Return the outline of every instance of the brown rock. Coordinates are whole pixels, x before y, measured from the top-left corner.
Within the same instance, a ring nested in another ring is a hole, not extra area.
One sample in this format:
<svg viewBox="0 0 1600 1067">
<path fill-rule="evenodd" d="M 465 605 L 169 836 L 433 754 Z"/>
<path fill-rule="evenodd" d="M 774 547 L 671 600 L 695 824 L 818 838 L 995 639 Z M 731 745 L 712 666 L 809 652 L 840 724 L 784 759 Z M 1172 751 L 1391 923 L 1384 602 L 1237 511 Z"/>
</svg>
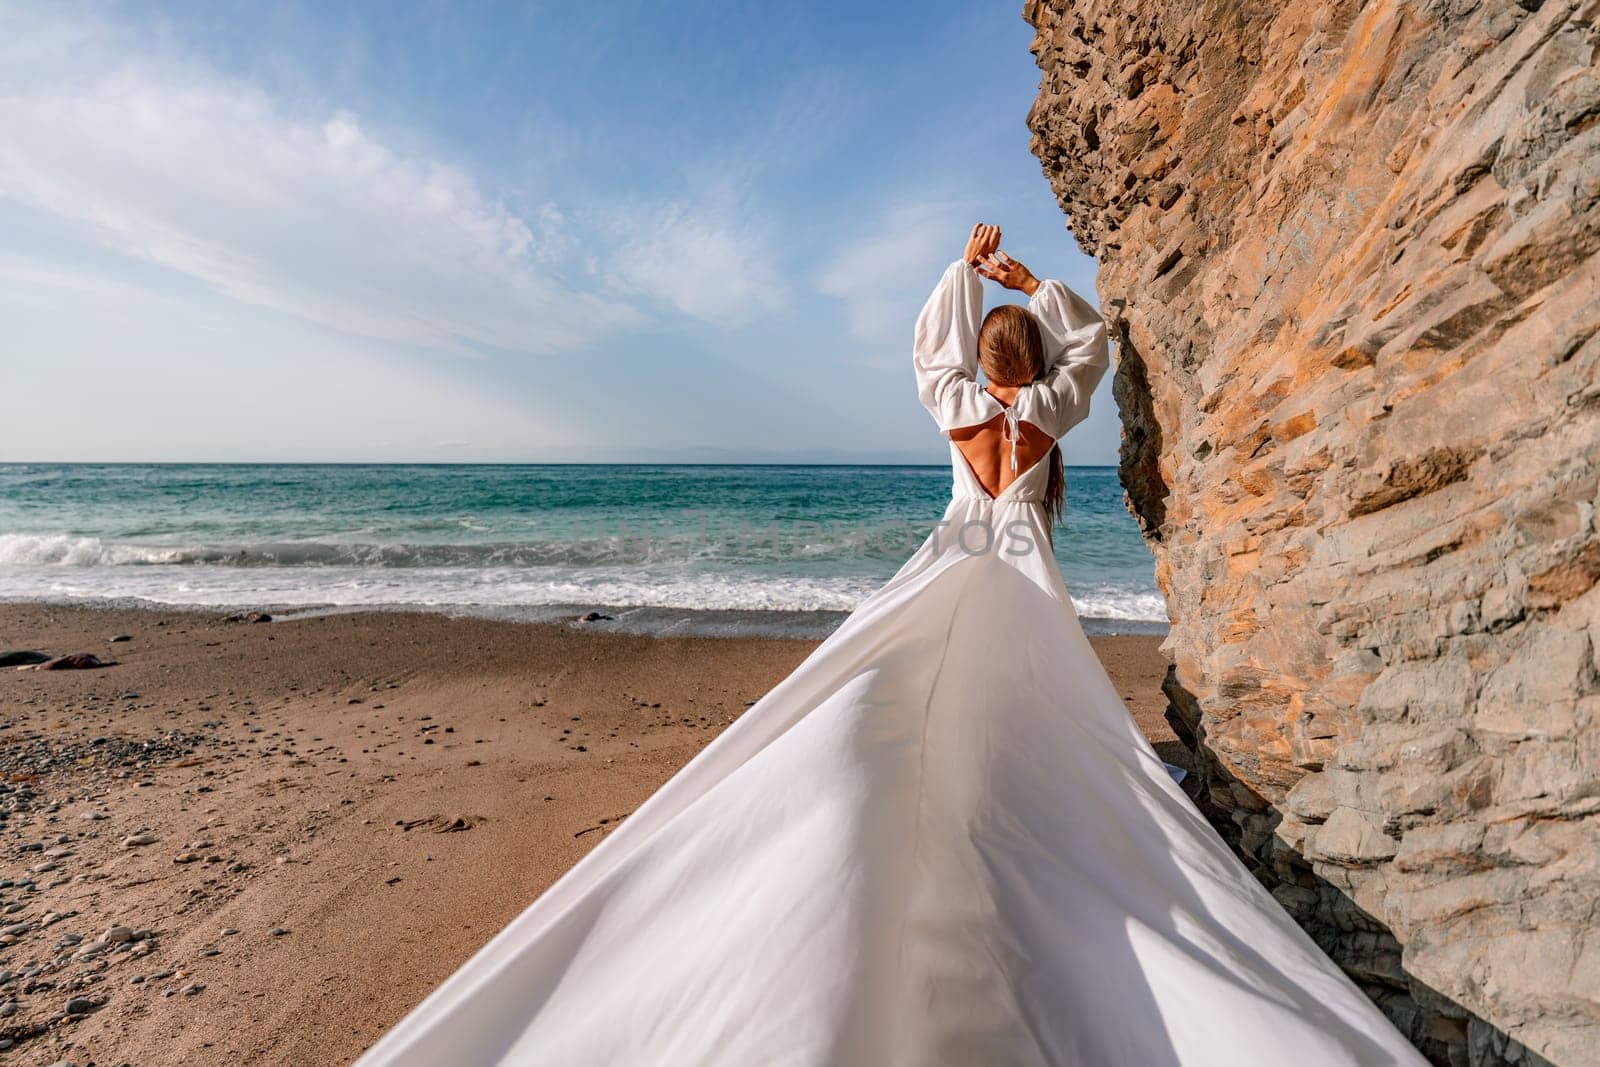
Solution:
<svg viewBox="0 0 1600 1067">
<path fill-rule="evenodd" d="M 399 821 L 398 824 L 406 831 L 421 828 L 437 833 L 463 832 L 469 830 L 485 821 L 484 816 L 467 814 L 449 815 L 438 814 L 416 819 Z"/>
<path fill-rule="evenodd" d="M 1600 1063 L 1600 952 L 1592 928 L 1600 865 L 1600 591 L 1600 84 L 1594 0 L 1461 4 L 1290 0 L 1273 6 L 1167 0 L 1029 0 L 1042 88 L 1029 117 L 1034 149 L 1082 248 L 1098 259 L 1101 303 L 1118 350 L 1113 390 L 1124 424 L 1120 474 L 1173 617 L 1169 720 L 1197 753 L 1200 801 L 1255 872 L 1437 1063 Z"/>
<path fill-rule="evenodd" d="M 266 612 L 258 611 L 243 611 L 230 614 L 224 617 L 223 621 L 230 623 L 267 623 L 272 621 L 272 616 Z"/>
<path fill-rule="evenodd" d="M 85 652 L 79 652 L 56 657 L 39 664 L 35 669 L 43 671 L 91 669 L 114 666 L 114 661 L 103 661 L 91 653 Z"/>
</svg>

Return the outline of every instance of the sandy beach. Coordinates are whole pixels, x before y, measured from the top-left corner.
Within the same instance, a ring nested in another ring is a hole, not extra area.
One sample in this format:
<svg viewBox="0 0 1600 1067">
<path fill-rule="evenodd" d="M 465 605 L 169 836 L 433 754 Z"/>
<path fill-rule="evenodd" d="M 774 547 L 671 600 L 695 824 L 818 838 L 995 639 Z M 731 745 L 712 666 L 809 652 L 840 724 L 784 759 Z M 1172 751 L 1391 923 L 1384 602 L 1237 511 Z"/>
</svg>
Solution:
<svg viewBox="0 0 1600 1067">
<path fill-rule="evenodd" d="M 92 653 L 117 665 L 89 671 L 0 670 L 0 799 L 8 862 L 0 874 L 0 1035 L 5 1063 L 317 1065 L 349 1062 L 815 647 L 815 641 L 739 638 L 660 638 L 422 614 L 340 614 L 261 623 L 227 622 L 219 612 L 121 611 L 41 605 L 0 605 L 0 648 Z M 1169 762 L 1187 760 L 1162 718 L 1160 638 L 1116 635 L 1092 640 L 1132 714 Z"/>
</svg>

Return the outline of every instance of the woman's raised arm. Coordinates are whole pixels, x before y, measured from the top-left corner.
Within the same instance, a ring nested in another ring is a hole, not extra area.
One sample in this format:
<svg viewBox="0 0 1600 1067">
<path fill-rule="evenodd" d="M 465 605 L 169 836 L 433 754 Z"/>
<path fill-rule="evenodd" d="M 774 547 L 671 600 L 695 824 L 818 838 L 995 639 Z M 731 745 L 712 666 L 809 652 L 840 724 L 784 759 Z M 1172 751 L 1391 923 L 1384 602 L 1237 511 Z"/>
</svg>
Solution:
<svg viewBox="0 0 1600 1067">
<path fill-rule="evenodd" d="M 1029 308 L 1039 325 L 1045 349 L 1046 370 L 1036 382 L 1035 418 L 1041 420 L 1038 428 L 1058 439 L 1088 415 L 1091 395 L 1110 365 L 1107 326 L 1096 308 L 1058 280 L 1042 281 L 1030 299 Z"/>
<path fill-rule="evenodd" d="M 913 355 L 919 400 L 943 428 L 948 428 L 947 414 L 957 405 L 965 384 L 975 381 L 977 364 L 976 339 L 982 310 L 981 281 L 970 265 L 959 260 L 949 265 L 919 315 L 916 323 Z"/>
<path fill-rule="evenodd" d="M 977 335 L 982 316 L 982 282 L 971 264 L 998 246 L 999 229 L 979 223 L 971 231 L 962 259 L 949 264 L 916 320 L 913 353 L 919 400 L 943 430 L 970 423 L 978 409 L 976 405 Z"/>
</svg>

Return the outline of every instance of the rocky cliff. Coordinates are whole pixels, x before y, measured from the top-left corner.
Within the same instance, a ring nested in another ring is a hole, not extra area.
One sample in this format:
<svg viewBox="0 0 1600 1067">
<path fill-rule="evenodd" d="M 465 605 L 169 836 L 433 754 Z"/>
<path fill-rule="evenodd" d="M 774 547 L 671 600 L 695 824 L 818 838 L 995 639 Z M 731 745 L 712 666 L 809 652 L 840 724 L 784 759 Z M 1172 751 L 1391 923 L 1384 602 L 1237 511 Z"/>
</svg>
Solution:
<svg viewBox="0 0 1600 1067">
<path fill-rule="evenodd" d="M 1029 120 L 1037 153 L 1080 245 L 1100 263 L 1100 298 L 1119 348 L 1114 390 L 1125 422 L 1121 469 L 1128 500 L 1153 552 L 1172 620 L 1169 717 L 1201 753 L 1204 806 L 1259 876 L 1436 1063 L 1600 1063 L 1600 704 L 1595 645 L 1600 628 L 1600 91 L 1595 0 L 1418 1 L 1037 0 L 1025 6 L 1043 82 Z"/>
</svg>

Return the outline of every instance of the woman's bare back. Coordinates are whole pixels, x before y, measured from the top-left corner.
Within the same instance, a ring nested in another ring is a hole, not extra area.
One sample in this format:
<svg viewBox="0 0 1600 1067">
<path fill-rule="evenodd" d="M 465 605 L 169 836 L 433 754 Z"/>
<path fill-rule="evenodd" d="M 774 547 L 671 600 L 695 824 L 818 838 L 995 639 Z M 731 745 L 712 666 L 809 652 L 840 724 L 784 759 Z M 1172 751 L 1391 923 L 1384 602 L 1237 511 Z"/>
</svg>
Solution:
<svg viewBox="0 0 1600 1067">
<path fill-rule="evenodd" d="M 982 487 L 993 497 L 997 497 L 1010 485 L 1048 455 L 1054 441 L 1049 435 L 1027 422 L 1019 421 L 1016 448 L 1016 471 L 1011 468 L 1012 443 L 1005 433 L 1006 415 L 1002 412 L 986 422 L 950 430 L 950 438 L 961 452 Z"/>
</svg>

